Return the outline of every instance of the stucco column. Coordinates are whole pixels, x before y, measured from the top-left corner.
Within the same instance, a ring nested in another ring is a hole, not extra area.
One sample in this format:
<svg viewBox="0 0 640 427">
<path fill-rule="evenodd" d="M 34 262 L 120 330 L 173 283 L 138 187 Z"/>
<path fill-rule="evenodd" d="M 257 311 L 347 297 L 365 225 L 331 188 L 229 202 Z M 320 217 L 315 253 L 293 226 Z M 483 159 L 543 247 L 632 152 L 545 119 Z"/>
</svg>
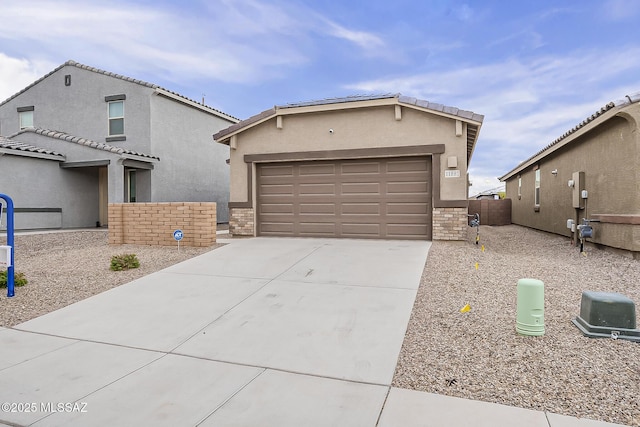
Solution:
<svg viewBox="0 0 640 427">
<path fill-rule="evenodd" d="M 109 203 L 125 203 L 124 168 L 121 160 L 111 161 L 111 162 L 108 166 L 108 175 Z"/>
</svg>

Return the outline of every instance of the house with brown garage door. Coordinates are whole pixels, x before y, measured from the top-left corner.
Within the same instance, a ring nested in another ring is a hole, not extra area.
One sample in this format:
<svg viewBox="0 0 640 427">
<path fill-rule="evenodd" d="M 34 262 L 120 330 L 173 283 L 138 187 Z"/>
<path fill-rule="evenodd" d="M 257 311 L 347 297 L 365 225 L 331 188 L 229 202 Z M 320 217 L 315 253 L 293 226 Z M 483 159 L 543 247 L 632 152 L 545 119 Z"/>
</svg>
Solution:
<svg viewBox="0 0 640 427">
<path fill-rule="evenodd" d="M 466 238 L 468 194 L 467 170 L 484 116 L 472 112 L 393 94 L 374 96 L 358 96 L 276 106 L 212 135 L 215 141 L 230 146 L 230 233 L 234 235 L 328 237 L 389 239 L 458 240 Z"/>
<path fill-rule="evenodd" d="M 640 254 L 640 92 L 609 103 L 500 178 L 506 185 L 506 196 L 512 200 L 512 223 L 571 237 L 576 243 L 580 235 L 576 227 L 586 218 L 592 228 L 591 236 L 585 240 L 596 244 L 623 250 L 639 259 Z"/>
</svg>

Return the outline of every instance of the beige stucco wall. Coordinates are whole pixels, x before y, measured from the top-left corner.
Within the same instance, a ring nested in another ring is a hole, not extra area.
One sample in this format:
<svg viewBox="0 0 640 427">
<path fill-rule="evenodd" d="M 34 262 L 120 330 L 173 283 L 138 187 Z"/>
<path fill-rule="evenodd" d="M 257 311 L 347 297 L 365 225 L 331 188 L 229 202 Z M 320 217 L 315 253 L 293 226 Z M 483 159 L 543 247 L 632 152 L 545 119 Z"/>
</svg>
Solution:
<svg viewBox="0 0 640 427">
<path fill-rule="evenodd" d="M 615 116 L 538 162 L 541 172 L 539 213 L 534 210 L 534 172 L 533 165 L 506 180 L 506 196 L 512 200 L 512 222 L 518 224 L 563 235 L 570 236 L 570 230 L 565 227 L 567 219 L 581 220 L 584 216 L 591 218 L 596 214 L 640 215 L 640 142 L 637 125 L 640 120 L 640 105 L 634 104 L 628 108 L 622 116 Z M 594 224 L 593 242 L 630 251 L 640 251 L 640 225 L 602 224 Z M 576 212 L 572 203 L 572 189 L 567 184 L 577 170 L 585 172 L 585 188 L 588 192 L 587 209 Z M 518 199 L 518 176 L 522 177 L 522 196 Z M 558 172 L 555 177 L 551 172 L 556 168 Z"/>
<path fill-rule="evenodd" d="M 236 136 L 237 149 L 230 149 L 231 175 L 230 202 L 247 202 L 247 165 L 244 161 L 244 154 L 255 154 L 337 150 L 441 144 L 445 145 L 445 153 L 441 155 L 440 188 L 440 199 L 445 200 L 465 200 L 467 196 L 466 173 L 467 169 L 466 123 L 463 127 L 463 135 L 456 136 L 456 120 L 407 107 L 401 107 L 401 120 L 396 120 L 395 105 L 289 115 L 282 116 L 282 130 L 276 127 L 276 117 L 242 132 Z M 448 156 L 457 156 L 460 178 L 444 178 L 444 171 L 447 167 Z M 255 197 L 255 182 L 253 186 Z"/>
</svg>

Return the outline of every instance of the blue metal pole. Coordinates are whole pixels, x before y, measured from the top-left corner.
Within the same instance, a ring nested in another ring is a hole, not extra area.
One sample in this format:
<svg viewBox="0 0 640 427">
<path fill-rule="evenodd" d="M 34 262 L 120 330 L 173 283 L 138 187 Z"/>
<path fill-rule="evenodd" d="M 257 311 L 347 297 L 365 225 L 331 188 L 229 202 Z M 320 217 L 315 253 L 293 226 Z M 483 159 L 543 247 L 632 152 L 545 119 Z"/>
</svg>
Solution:
<svg viewBox="0 0 640 427">
<path fill-rule="evenodd" d="M 15 275 L 14 270 L 14 221 L 14 207 L 12 199 L 8 196 L 0 193 L 0 197 L 6 201 L 7 205 L 7 245 L 10 246 L 10 260 L 11 262 L 7 269 L 7 297 L 13 297 L 15 294 L 14 286 L 15 282 L 14 279 Z"/>
</svg>

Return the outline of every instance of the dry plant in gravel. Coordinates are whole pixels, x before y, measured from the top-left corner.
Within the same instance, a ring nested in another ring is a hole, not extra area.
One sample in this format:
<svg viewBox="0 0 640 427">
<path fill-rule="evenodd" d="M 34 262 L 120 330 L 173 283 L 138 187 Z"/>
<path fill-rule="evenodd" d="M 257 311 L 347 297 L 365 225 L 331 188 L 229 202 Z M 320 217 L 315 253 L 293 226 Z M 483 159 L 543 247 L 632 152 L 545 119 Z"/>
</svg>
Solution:
<svg viewBox="0 0 640 427">
<path fill-rule="evenodd" d="M 0 289 L 5 294 L 0 294 L 0 327 L 10 327 L 84 299 L 214 249 L 220 245 L 204 248 L 180 247 L 180 251 L 175 247 L 166 247 L 131 245 L 108 245 L 107 230 L 24 235 L 15 235 L 15 255 L 16 271 L 23 272 L 28 280 L 28 285 L 17 288 L 13 298 L 6 298 L 6 289 Z M 120 271 L 110 271 L 110 257 L 124 253 L 136 254 L 140 262 L 139 268 Z"/>
<path fill-rule="evenodd" d="M 640 427 L 640 343 L 621 340 L 586 338 L 570 321 L 579 313 L 582 290 L 622 293 L 640 305 L 640 261 L 588 247 L 585 257 L 566 238 L 513 225 L 501 227 L 481 226 L 480 246 L 473 244 L 475 232 L 470 229 L 468 242 L 433 242 L 425 267 L 393 382 L 394 386 L 628 425 Z M 539 279 L 545 283 L 545 335 L 541 337 L 522 337 L 515 332 L 517 279 L 527 277 Z M 472 308 L 468 313 L 460 313 L 459 309 L 468 303 Z"/>
</svg>

